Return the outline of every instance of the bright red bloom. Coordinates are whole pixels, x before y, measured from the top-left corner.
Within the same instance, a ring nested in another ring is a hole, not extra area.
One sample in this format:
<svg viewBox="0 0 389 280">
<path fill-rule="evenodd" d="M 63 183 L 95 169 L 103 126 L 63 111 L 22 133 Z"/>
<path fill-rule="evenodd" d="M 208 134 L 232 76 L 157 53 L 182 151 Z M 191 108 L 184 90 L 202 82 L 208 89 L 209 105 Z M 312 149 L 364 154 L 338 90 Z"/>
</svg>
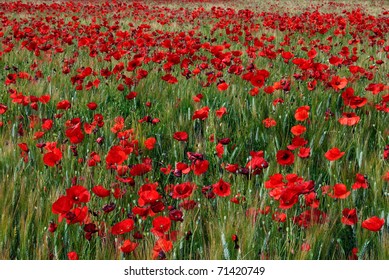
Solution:
<svg viewBox="0 0 389 280">
<path fill-rule="evenodd" d="M 272 216 L 272 220 L 276 221 L 277 222 L 284 223 L 286 221 L 287 215 L 284 213 L 278 212 L 274 212 Z"/>
<path fill-rule="evenodd" d="M 185 183 L 178 184 L 174 186 L 173 191 L 172 197 L 175 199 L 183 199 L 189 197 L 197 187 L 194 183 L 188 182 L 183 182 Z"/>
<path fill-rule="evenodd" d="M 135 228 L 134 221 L 133 219 L 126 219 L 122 221 L 115 224 L 111 229 L 111 233 L 115 235 L 120 235 L 131 231 Z"/>
<path fill-rule="evenodd" d="M 61 196 L 53 203 L 52 208 L 52 212 L 55 214 L 65 214 L 69 211 L 70 211 L 73 205 L 72 201 L 71 200 L 68 196 Z"/>
<path fill-rule="evenodd" d="M 216 154 L 219 158 L 223 158 L 222 157 L 224 153 L 224 148 L 223 144 L 219 143 L 217 144 L 215 150 L 216 148 Z"/>
<path fill-rule="evenodd" d="M 209 111 L 209 107 L 205 106 L 207 107 L 204 107 L 200 109 L 195 111 L 193 117 L 192 115 L 192 120 L 198 119 L 203 120 L 207 119 L 208 117 Z"/>
<path fill-rule="evenodd" d="M 295 125 L 297 126 L 293 126 L 291 129 L 292 134 L 296 136 L 300 136 L 302 134 L 306 131 L 306 127 L 302 125 Z"/>
<path fill-rule="evenodd" d="M 227 113 L 227 109 L 224 107 L 219 108 L 221 109 L 216 110 L 216 112 L 215 112 L 217 117 L 220 118 L 222 118 L 223 115 Z"/>
<path fill-rule="evenodd" d="M 356 125 L 360 120 L 360 117 L 355 114 L 356 113 L 350 112 L 352 113 L 342 113 L 342 116 L 338 121 L 341 125 L 350 126 Z"/>
<path fill-rule="evenodd" d="M 348 197 L 350 195 L 351 191 L 347 191 L 347 189 L 346 185 L 340 183 L 336 183 L 332 188 L 328 186 L 324 186 L 323 189 L 325 194 L 326 192 L 330 197 L 340 199 L 344 199 Z M 329 192 L 330 191 L 332 192 Z"/>
<path fill-rule="evenodd" d="M 335 89 L 337 91 L 346 87 L 347 85 L 347 78 L 341 78 L 337 76 L 334 76 L 331 81 L 330 84 L 334 90 Z"/>
<path fill-rule="evenodd" d="M 377 231 L 381 230 L 381 229 L 385 223 L 385 220 L 383 219 L 378 218 L 377 216 L 374 216 L 367 219 L 362 222 L 362 227 L 368 230 L 373 231 Z"/>
<path fill-rule="evenodd" d="M 57 103 L 57 109 L 67 110 L 71 108 L 71 104 L 68 100 L 64 100 Z"/>
<path fill-rule="evenodd" d="M 71 210 L 64 215 L 61 215 L 60 219 L 65 218 L 68 225 L 69 224 L 73 224 L 80 223 L 80 224 L 84 223 L 85 219 L 87 218 L 88 212 L 88 208 L 89 207 L 85 206 L 81 208 L 79 207 L 77 207 Z"/>
<path fill-rule="evenodd" d="M 120 248 L 121 251 L 126 254 L 133 252 L 137 247 L 138 245 L 138 243 L 132 242 L 132 241 L 128 239 L 126 240 L 125 240 L 123 244 Z"/>
<path fill-rule="evenodd" d="M 62 153 L 60 149 L 56 147 L 56 143 L 54 142 L 50 143 L 49 141 L 48 143 L 46 143 L 45 149 L 49 151 L 48 153 L 44 154 L 43 159 L 44 164 L 48 166 L 52 167 L 56 165 L 61 161 L 62 157 Z"/>
<path fill-rule="evenodd" d="M 88 190 L 85 187 L 76 185 L 77 186 L 72 186 L 72 187 L 66 190 L 66 194 L 71 201 L 71 202 L 75 204 L 86 203 L 90 200 L 90 194 Z"/>
<path fill-rule="evenodd" d="M 363 188 L 365 189 L 368 188 L 368 184 L 367 179 L 364 175 L 358 173 L 357 175 L 356 173 L 356 182 L 352 185 L 352 189 L 356 189 Z"/>
<path fill-rule="evenodd" d="M 231 186 L 230 184 L 226 182 L 221 179 L 218 182 L 212 185 L 213 189 L 213 192 L 217 195 L 223 197 L 229 196 L 231 193 Z"/>
<path fill-rule="evenodd" d="M 207 172 L 209 165 L 209 161 L 207 160 L 196 160 L 192 163 L 191 168 L 193 170 L 194 174 L 198 176 L 206 172 Z"/>
<path fill-rule="evenodd" d="M 272 118 L 267 118 L 262 121 L 262 122 L 266 128 L 270 128 L 271 127 L 276 126 L 277 122 Z"/>
<path fill-rule="evenodd" d="M 88 108 L 93 111 L 94 110 L 96 110 L 98 106 L 95 102 L 89 102 L 87 105 Z"/>
<path fill-rule="evenodd" d="M 82 129 L 82 122 L 78 119 L 73 119 L 73 120 L 69 122 L 69 125 L 65 132 L 66 136 L 68 137 L 70 142 L 73 144 L 77 144 L 82 142 L 84 138 L 84 135 Z"/>
<path fill-rule="evenodd" d="M 175 132 L 173 136 L 173 138 L 179 141 L 188 141 L 188 136 L 187 132 L 183 131 L 178 131 L 180 132 Z"/>
<path fill-rule="evenodd" d="M 302 106 L 298 108 L 295 113 L 295 119 L 298 121 L 303 121 L 309 118 L 309 113 L 310 107 L 308 106 Z"/>
<path fill-rule="evenodd" d="M 106 163 L 109 165 L 117 164 L 121 164 L 129 157 L 123 148 L 124 147 L 119 146 L 113 146 L 108 153 L 106 159 Z"/>
<path fill-rule="evenodd" d="M 67 255 L 69 260 L 78 260 L 79 258 L 78 254 L 76 252 L 72 251 L 73 252 L 69 252 Z"/>
<path fill-rule="evenodd" d="M 153 259 L 164 259 L 166 258 L 165 254 L 169 252 L 173 249 L 173 245 L 172 241 L 164 239 L 165 238 L 159 238 L 156 242 L 153 249 Z"/>
<path fill-rule="evenodd" d="M 355 225 L 357 222 L 358 221 L 356 209 L 355 208 L 353 209 L 346 208 L 342 211 L 342 215 L 341 222 L 346 225 Z"/>
<path fill-rule="evenodd" d="M 108 197 L 110 194 L 111 193 L 110 190 L 105 189 L 103 186 L 99 185 L 92 187 L 92 192 L 99 197 Z"/>
<path fill-rule="evenodd" d="M 269 180 L 265 182 L 265 188 L 270 189 L 280 188 L 284 186 L 285 184 L 285 182 L 283 180 L 283 175 L 278 173 L 276 173 L 269 177 Z"/>
<path fill-rule="evenodd" d="M 309 147 L 301 147 L 299 150 L 298 156 L 301 158 L 306 158 L 310 157 L 310 155 L 311 151 Z"/>
<path fill-rule="evenodd" d="M 227 83 L 223 82 L 219 84 L 218 83 L 217 87 L 219 91 L 224 91 L 228 89 L 229 85 Z"/>
<path fill-rule="evenodd" d="M 0 115 L 5 114 L 6 110 L 7 112 L 8 107 L 5 105 L 1 103 L 0 104 Z"/>
<path fill-rule="evenodd" d="M 277 153 L 276 157 L 277 159 L 277 163 L 281 165 L 292 165 L 294 162 L 294 155 L 291 151 L 287 150 L 279 150 Z"/>
<path fill-rule="evenodd" d="M 160 216 L 155 218 L 152 223 L 153 227 L 151 230 L 151 232 L 157 236 L 161 237 L 170 229 L 171 225 L 171 220 L 167 217 Z"/>
<path fill-rule="evenodd" d="M 329 150 L 325 153 L 325 157 L 330 161 L 334 161 L 340 159 L 345 153 L 346 152 L 342 152 L 336 147 L 334 148 L 333 148 Z"/>
<path fill-rule="evenodd" d="M 153 150 L 156 143 L 156 139 L 153 137 L 149 137 L 151 138 L 147 138 L 144 143 L 144 144 L 146 148 L 146 149 L 151 150 Z"/>
</svg>

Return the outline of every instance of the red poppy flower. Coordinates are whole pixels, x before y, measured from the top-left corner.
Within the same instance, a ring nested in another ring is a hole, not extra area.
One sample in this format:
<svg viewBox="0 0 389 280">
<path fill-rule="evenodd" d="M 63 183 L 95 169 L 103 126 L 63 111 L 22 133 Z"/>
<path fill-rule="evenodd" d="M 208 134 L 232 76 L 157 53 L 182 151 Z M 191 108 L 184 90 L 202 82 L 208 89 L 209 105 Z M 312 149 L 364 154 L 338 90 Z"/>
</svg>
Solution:
<svg viewBox="0 0 389 280">
<path fill-rule="evenodd" d="M 216 110 L 216 112 L 215 112 L 217 117 L 220 118 L 222 118 L 223 115 L 227 113 L 227 109 L 224 107 L 219 108 L 221 109 Z"/>
<path fill-rule="evenodd" d="M 283 165 L 292 165 L 294 162 L 294 155 L 291 151 L 287 150 L 279 150 L 276 156 L 278 164 Z"/>
<path fill-rule="evenodd" d="M 79 207 L 75 207 L 77 208 L 72 209 L 64 215 L 61 215 L 62 218 L 63 216 L 66 220 L 67 224 L 73 224 L 80 223 L 80 224 L 84 223 L 85 219 L 87 218 L 88 212 L 88 208 L 89 207 L 85 206 L 81 208 Z"/>
<path fill-rule="evenodd" d="M 278 173 L 271 175 L 268 181 L 265 182 L 265 188 L 270 189 L 280 188 L 284 186 L 285 184 L 284 180 L 283 179 L 283 175 Z"/>
<path fill-rule="evenodd" d="M 276 221 L 277 222 L 284 223 L 286 221 L 287 215 L 284 213 L 278 212 L 274 212 L 272 216 L 272 220 Z"/>
<path fill-rule="evenodd" d="M 356 113 L 350 112 L 352 113 L 342 113 L 342 116 L 338 121 L 341 125 L 350 126 L 356 125 L 360 120 L 360 117 L 355 114 Z"/>
<path fill-rule="evenodd" d="M 224 148 L 223 144 L 219 143 L 217 144 L 215 150 L 216 148 L 216 154 L 219 158 L 223 158 L 222 157 L 224 153 Z"/>
<path fill-rule="evenodd" d="M 0 115 L 5 114 L 6 110 L 7 112 L 8 107 L 5 105 L 1 103 L 0 104 Z"/>
<path fill-rule="evenodd" d="M 178 131 L 180 132 L 175 132 L 173 136 L 173 138 L 179 141 L 188 141 L 188 136 L 187 132 L 183 131 Z"/>
<path fill-rule="evenodd" d="M 193 117 L 192 115 L 192 120 L 198 119 L 203 120 L 207 119 L 208 117 L 209 111 L 209 107 L 205 106 L 207 107 L 204 107 L 200 109 L 195 111 Z"/>
<path fill-rule="evenodd" d="M 105 189 L 103 186 L 99 185 L 92 187 L 92 192 L 99 197 L 108 197 L 110 194 L 111 193 L 110 190 Z"/>
<path fill-rule="evenodd" d="M 156 143 L 156 139 L 153 137 L 149 137 L 151 138 L 147 138 L 144 143 L 144 144 L 146 148 L 146 149 L 151 150 L 153 150 Z"/>
<path fill-rule="evenodd" d="M 356 209 L 355 208 L 353 209 L 346 208 L 342 211 L 342 215 L 341 222 L 346 225 L 355 225 L 357 222 L 358 221 Z"/>
<path fill-rule="evenodd" d="M 309 113 L 310 107 L 308 106 L 302 106 L 298 108 L 295 113 L 295 119 L 298 121 L 303 121 L 309 118 Z"/>
<path fill-rule="evenodd" d="M 134 99 L 137 95 L 137 92 L 131 91 L 133 92 L 131 92 L 126 95 L 126 99 L 130 100 Z"/>
<path fill-rule="evenodd" d="M 109 165 L 118 164 L 122 164 L 128 157 L 127 153 L 124 151 L 123 147 L 119 146 L 113 146 L 108 153 L 106 159 L 106 163 Z"/>
<path fill-rule="evenodd" d="M 262 121 L 262 122 L 266 128 L 270 128 L 274 126 L 276 126 L 277 122 L 272 118 L 267 118 Z"/>
<path fill-rule="evenodd" d="M 223 82 L 221 84 L 220 82 L 217 86 L 218 90 L 220 91 L 224 91 L 228 89 L 229 85 L 227 83 Z"/>
<path fill-rule="evenodd" d="M 329 150 L 325 153 L 325 157 L 330 161 L 334 161 L 340 159 L 345 153 L 346 152 L 342 152 L 336 147 L 334 148 L 333 148 Z"/>
<path fill-rule="evenodd" d="M 206 172 L 207 172 L 209 165 L 209 161 L 207 160 L 196 160 L 192 163 L 191 168 L 193 170 L 194 174 L 198 176 Z"/>
<path fill-rule="evenodd" d="M 18 145 L 21 150 L 26 153 L 30 152 L 29 151 L 28 145 L 25 143 L 19 143 Z"/>
<path fill-rule="evenodd" d="M 310 157 L 310 155 L 311 151 L 309 147 L 301 147 L 299 150 L 298 156 L 301 158 L 306 158 Z"/>
<path fill-rule="evenodd" d="M 334 90 L 335 89 L 337 91 L 346 87 L 347 85 L 347 78 L 341 78 L 337 76 L 333 76 L 331 81 L 330 84 Z"/>
<path fill-rule="evenodd" d="M 68 100 L 64 100 L 57 103 L 57 109 L 67 110 L 71 108 L 71 105 L 69 101 Z"/>
<path fill-rule="evenodd" d="M 217 195 L 223 197 L 229 196 L 231 193 L 230 184 L 226 182 L 221 179 L 217 182 L 217 183 L 212 185 L 213 189 L 213 192 Z"/>
<path fill-rule="evenodd" d="M 385 220 L 383 219 L 378 218 L 377 216 L 374 216 L 367 219 L 362 222 L 362 227 L 368 230 L 373 231 L 377 231 L 381 230 L 381 229 L 385 223 Z"/>
<path fill-rule="evenodd" d="M 95 102 L 89 102 L 87 105 L 88 108 L 93 111 L 94 110 L 96 110 L 98 106 Z"/>
<path fill-rule="evenodd" d="M 111 229 L 111 233 L 115 235 L 119 235 L 132 231 L 135 227 L 134 220 L 132 219 L 126 219 L 122 221 L 115 224 Z"/>
<path fill-rule="evenodd" d="M 156 242 L 153 249 L 153 259 L 163 259 L 165 258 L 165 254 L 169 252 L 173 249 L 173 245 L 172 241 L 164 239 L 165 238 L 159 238 Z"/>
<path fill-rule="evenodd" d="M 292 134 L 296 136 L 300 136 L 302 134 L 306 131 L 306 127 L 302 125 L 295 125 L 297 126 L 293 126 L 291 129 Z"/>
<path fill-rule="evenodd" d="M 132 242 L 132 241 L 128 239 L 126 240 L 125 240 L 123 244 L 120 248 L 121 251 L 126 254 L 133 252 L 137 247 L 138 245 L 138 243 Z"/>
<path fill-rule="evenodd" d="M 330 197 L 340 199 L 344 199 L 348 197 L 350 195 L 351 191 L 347 191 L 347 189 L 346 185 L 340 183 L 336 183 L 332 188 L 332 192 L 327 194 L 330 196 Z"/>
<path fill-rule="evenodd" d="M 189 197 L 192 193 L 196 187 L 197 186 L 193 183 L 189 182 L 183 182 L 185 183 L 178 184 L 174 186 L 173 191 L 172 197 L 175 199 L 183 199 Z"/>
<path fill-rule="evenodd" d="M 66 190 L 66 194 L 71 201 L 73 203 L 78 204 L 83 203 L 87 203 L 90 199 L 90 194 L 88 190 L 85 187 L 76 185 L 77 186 L 72 186 L 72 187 Z"/>
<path fill-rule="evenodd" d="M 53 203 L 52 208 L 52 212 L 55 214 L 65 214 L 69 211 L 70 211 L 73 205 L 72 201 L 71 200 L 68 196 L 61 196 Z"/>
<path fill-rule="evenodd" d="M 169 231 L 169 230 L 171 226 L 171 220 L 167 217 L 160 216 L 160 217 L 155 218 L 152 223 L 153 227 L 151 230 L 152 233 L 159 237 L 161 237 L 163 236 L 165 232 Z"/>
<path fill-rule="evenodd" d="M 69 260 L 78 260 L 79 258 L 78 254 L 76 252 L 72 251 L 73 252 L 69 252 L 67 255 Z"/>
<path fill-rule="evenodd" d="M 356 182 L 352 185 L 352 189 L 356 189 L 363 188 L 365 189 L 368 188 L 368 183 L 366 177 L 362 174 L 358 174 L 360 173 L 356 174 Z"/>
<path fill-rule="evenodd" d="M 52 167 L 56 165 L 61 161 L 62 157 L 62 153 L 57 147 L 50 149 L 50 151 L 43 156 L 43 161 L 45 165 Z"/>
<path fill-rule="evenodd" d="M 239 168 L 239 164 L 227 164 L 225 167 L 226 170 L 231 173 L 235 173 L 237 172 Z"/>
</svg>

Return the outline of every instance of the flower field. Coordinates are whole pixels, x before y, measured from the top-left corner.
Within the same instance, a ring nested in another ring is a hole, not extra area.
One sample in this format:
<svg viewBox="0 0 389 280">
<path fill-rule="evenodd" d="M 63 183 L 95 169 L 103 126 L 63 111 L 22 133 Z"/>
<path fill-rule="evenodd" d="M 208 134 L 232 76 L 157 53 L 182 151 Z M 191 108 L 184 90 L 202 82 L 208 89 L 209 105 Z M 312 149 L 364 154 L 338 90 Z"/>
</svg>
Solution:
<svg viewBox="0 0 389 280">
<path fill-rule="evenodd" d="M 99 260 L 133 259 L 204 260 L 302 259 L 307 260 L 354 260 L 389 259 L 389 5 L 387 1 L 302 1 L 298 7 L 291 1 L 223 1 L 219 0 L 86 1 L 20 1 L 0 2 L 0 259 L 64 260 L 68 259 Z"/>
</svg>

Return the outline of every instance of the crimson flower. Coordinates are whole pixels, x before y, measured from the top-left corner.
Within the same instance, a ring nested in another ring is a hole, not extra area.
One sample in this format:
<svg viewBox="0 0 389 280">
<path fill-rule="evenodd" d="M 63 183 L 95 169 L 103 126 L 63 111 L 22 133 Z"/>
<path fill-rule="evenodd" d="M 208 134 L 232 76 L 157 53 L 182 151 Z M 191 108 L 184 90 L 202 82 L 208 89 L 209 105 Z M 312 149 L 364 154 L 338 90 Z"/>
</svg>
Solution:
<svg viewBox="0 0 389 280">
<path fill-rule="evenodd" d="M 276 157 L 277 159 L 277 163 L 281 165 L 292 165 L 294 162 L 294 154 L 288 150 L 279 150 L 277 153 Z"/>
<path fill-rule="evenodd" d="M 153 137 L 149 137 L 151 138 L 147 138 L 144 143 L 144 144 L 146 148 L 146 149 L 151 150 L 153 150 L 156 143 L 156 139 Z"/>
<path fill-rule="evenodd" d="M 134 220 L 132 219 L 126 219 L 122 221 L 115 224 L 111 229 L 111 233 L 115 235 L 120 235 L 129 232 L 133 230 L 135 226 L 134 224 Z"/>
<path fill-rule="evenodd" d="M 342 215 L 341 222 L 346 225 L 354 225 L 356 224 L 358 220 L 356 211 L 355 207 L 354 209 L 345 208 L 342 212 Z"/>
<path fill-rule="evenodd" d="M 342 117 L 340 118 L 339 118 L 338 122 L 342 125 L 347 126 L 351 126 L 355 125 L 360 121 L 360 117 L 358 116 L 353 112 L 349 113 L 342 113 Z"/>
<path fill-rule="evenodd" d="M 78 254 L 76 252 L 72 251 L 67 254 L 69 260 L 78 260 L 79 258 Z"/>
<path fill-rule="evenodd" d="M 174 139 L 178 141 L 188 141 L 188 136 L 187 132 L 183 131 L 178 131 L 180 132 L 175 132 L 173 136 Z"/>
<path fill-rule="evenodd" d="M 183 182 L 185 183 L 178 184 L 173 187 L 173 192 L 172 197 L 175 199 L 183 199 L 189 197 L 196 188 L 196 186 L 194 183 L 188 182 Z"/>
<path fill-rule="evenodd" d="M 325 153 L 325 157 L 330 161 L 334 161 L 340 159 L 345 153 L 346 152 L 342 152 L 336 147 L 334 148 L 333 148 L 329 150 Z"/>
<path fill-rule="evenodd" d="M 137 247 L 138 245 L 138 243 L 132 242 L 132 241 L 128 239 L 126 240 L 125 240 L 123 244 L 120 248 L 121 251 L 126 254 L 133 252 Z"/>
<path fill-rule="evenodd" d="M 298 121 L 303 121 L 309 118 L 309 113 L 310 107 L 308 106 L 302 106 L 298 108 L 295 113 L 295 119 Z"/>
<path fill-rule="evenodd" d="M 155 218 L 152 223 L 153 227 L 151 230 L 152 233 L 159 237 L 161 237 L 163 236 L 165 232 L 169 231 L 169 230 L 171 226 L 171 220 L 167 217 L 160 216 Z"/>
<path fill-rule="evenodd" d="M 385 220 L 383 219 L 378 218 L 377 216 L 374 216 L 367 219 L 362 222 L 362 227 L 368 230 L 373 231 L 377 231 L 381 230 L 381 229 L 385 223 Z"/>
<path fill-rule="evenodd" d="M 231 185 L 230 184 L 226 182 L 221 179 L 218 182 L 212 185 L 213 189 L 213 192 L 217 195 L 223 197 L 229 196 L 231 193 L 231 188 L 230 190 Z"/>
<path fill-rule="evenodd" d="M 99 197 L 108 197 L 110 194 L 111 193 L 110 190 L 105 189 L 103 186 L 99 185 L 92 187 L 92 192 Z"/>
<path fill-rule="evenodd" d="M 206 106 L 200 109 L 195 111 L 193 117 L 192 115 L 192 120 L 198 119 L 203 120 L 207 119 L 208 117 L 209 112 L 209 108 L 210 107 Z"/>
</svg>

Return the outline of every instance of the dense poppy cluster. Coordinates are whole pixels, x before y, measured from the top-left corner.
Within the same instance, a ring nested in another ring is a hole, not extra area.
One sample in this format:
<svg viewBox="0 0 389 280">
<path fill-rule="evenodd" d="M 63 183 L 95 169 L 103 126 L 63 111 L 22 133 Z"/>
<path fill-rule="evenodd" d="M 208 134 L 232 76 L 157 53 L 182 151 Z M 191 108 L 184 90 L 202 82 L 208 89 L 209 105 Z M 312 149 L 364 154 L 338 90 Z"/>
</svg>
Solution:
<svg viewBox="0 0 389 280">
<path fill-rule="evenodd" d="M 281 224 L 290 222 L 301 230 L 328 223 L 338 223 L 375 232 L 387 230 L 383 210 L 360 211 L 350 198 L 354 194 L 371 191 L 371 181 L 359 170 L 352 169 L 353 175 L 343 182 L 338 178 L 315 176 L 299 170 L 304 166 L 331 168 L 336 164 L 349 161 L 354 148 L 329 139 L 324 152 L 315 140 L 325 136 L 315 134 L 315 126 L 324 123 L 327 131 L 338 130 L 353 136 L 361 125 L 374 126 L 375 120 L 388 121 L 389 105 L 389 90 L 387 64 L 389 56 L 389 19 L 387 10 L 374 17 L 358 9 L 334 13 L 322 13 L 317 9 L 291 14 L 248 9 L 223 8 L 217 5 L 207 8 L 202 7 L 215 1 L 184 1 L 192 5 L 174 8 L 174 1 L 157 1 L 153 4 L 141 1 L 85 2 L 0 2 L 0 59 L 7 61 L 19 52 L 28 57 L 27 68 L 17 64 L 5 66 L 2 82 L 5 90 L 0 99 L 0 133 L 13 130 L 23 162 L 42 170 L 53 169 L 76 177 L 52 198 L 52 215 L 59 218 L 49 223 L 49 232 L 63 231 L 62 222 L 81 229 L 86 240 L 114 238 L 116 249 L 126 255 L 135 254 L 140 244 L 152 241 L 151 257 L 155 259 L 169 259 L 178 239 L 191 237 L 192 232 L 181 230 L 188 216 L 208 202 L 218 212 L 218 203 L 232 203 L 245 209 L 247 217 L 270 214 L 270 221 Z M 264 148 L 268 143 L 243 147 L 246 143 L 237 142 L 241 134 L 251 135 L 255 132 L 240 131 L 240 123 L 232 120 L 242 116 L 230 102 L 238 97 L 243 112 L 250 100 L 266 100 L 267 109 L 251 107 L 242 122 L 249 123 L 258 110 L 263 118 L 255 124 L 263 134 L 276 132 L 271 142 L 281 141 L 272 150 Z M 258 187 L 267 191 L 262 199 L 270 205 L 263 209 L 252 208 L 252 194 L 239 184 L 248 184 L 252 179 L 260 182 Z M 326 204 L 348 199 L 348 206 L 338 213 L 330 213 Z M 174 90 L 187 83 L 201 89 L 176 96 Z M 387 166 L 389 157 L 389 144 L 375 156 Z M 77 259 L 82 256 L 68 247 L 68 259 Z M 174 106 L 162 105 L 158 111 L 153 107 L 168 100 L 175 100 Z M 388 184 L 388 173 L 373 179 Z M 313 244 L 301 243 L 301 251 L 308 252 Z M 238 236 L 233 234 L 234 249 L 240 249 Z M 169 110 L 177 113 L 174 120 L 164 117 Z M 72 173 L 73 166 L 81 166 L 80 173 Z M 173 156 L 176 145 L 183 154 Z M 314 101 L 325 96 L 327 104 Z M 177 126 L 171 131 L 160 127 L 170 127 L 172 123 Z M 208 129 L 211 123 L 217 124 L 210 134 Z M 325 105 L 325 115 L 318 114 Z M 331 99 L 336 99 L 336 105 L 330 105 Z M 211 103 L 211 99 L 224 101 Z"/>
</svg>

